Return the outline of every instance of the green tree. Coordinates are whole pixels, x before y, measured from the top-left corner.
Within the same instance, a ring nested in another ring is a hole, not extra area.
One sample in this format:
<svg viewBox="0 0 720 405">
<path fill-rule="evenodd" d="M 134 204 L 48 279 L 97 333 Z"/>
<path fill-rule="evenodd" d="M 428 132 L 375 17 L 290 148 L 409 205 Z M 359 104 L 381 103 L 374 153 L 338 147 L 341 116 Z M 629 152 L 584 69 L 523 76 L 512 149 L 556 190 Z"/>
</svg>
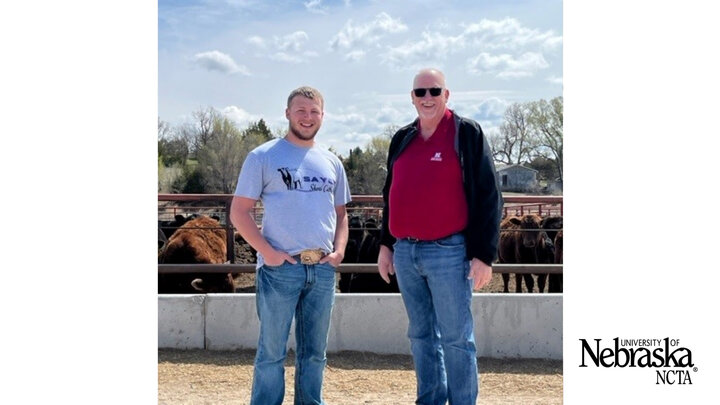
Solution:
<svg viewBox="0 0 720 405">
<path fill-rule="evenodd" d="M 274 138 L 273 134 L 264 121 L 265 120 L 261 119 L 257 122 L 251 122 L 248 128 L 243 131 L 243 136 L 247 137 L 249 135 L 254 134 L 258 134 L 263 140 L 263 142 L 268 141 Z"/>
<path fill-rule="evenodd" d="M 182 168 L 182 172 L 180 176 L 176 177 L 171 186 L 171 192 L 174 193 L 199 194 L 205 193 L 206 190 L 202 174 L 198 169 L 197 163 L 193 161 L 188 161 Z"/>
<path fill-rule="evenodd" d="M 198 168 L 203 178 L 208 193 L 231 193 L 235 190 L 233 186 L 243 161 L 240 156 L 242 151 L 242 138 L 241 133 L 232 121 L 227 118 L 218 116 L 214 118 L 213 125 L 209 136 L 203 145 L 200 145 L 197 151 Z"/>
<path fill-rule="evenodd" d="M 206 192 L 211 193 L 220 193 L 229 194 L 233 193 L 236 185 L 238 174 L 247 155 L 251 150 L 268 140 L 269 131 L 257 130 L 257 126 L 241 131 L 229 118 L 217 116 L 214 120 L 210 135 L 204 145 L 200 146 L 197 152 L 198 168 L 202 176 Z"/>
<path fill-rule="evenodd" d="M 397 131 L 398 126 L 388 126 L 381 134 L 374 137 L 365 145 L 364 150 L 357 147 L 351 150 L 347 158 L 343 159 L 343 163 L 348 177 L 348 181 L 353 194 L 368 195 L 374 195 L 381 194 L 386 176 L 386 165 L 389 146 L 392 135 Z"/>
<path fill-rule="evenodd" d="M 527 166 L 536 170 L 538 170 L 538 180 L 541 181 L 550 182 L 554 180 L 559 177 L 559 175 L 555 161 L 547 158 L 543 156 L 536 156 Z"/>
</svg>

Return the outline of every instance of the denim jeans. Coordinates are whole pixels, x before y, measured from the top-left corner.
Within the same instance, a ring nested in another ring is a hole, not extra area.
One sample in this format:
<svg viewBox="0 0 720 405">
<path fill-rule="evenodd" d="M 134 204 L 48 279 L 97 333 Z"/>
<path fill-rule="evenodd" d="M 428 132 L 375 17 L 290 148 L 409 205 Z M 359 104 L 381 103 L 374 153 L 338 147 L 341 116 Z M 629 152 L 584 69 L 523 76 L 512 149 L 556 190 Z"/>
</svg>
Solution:
<svg viewBox="0 0 720 405">
<path fill-rule="evenodd" d="M 412 242 L 405 239 L 398 240 L 394 246 L 394 264 L 400 290 L 409 320 L 408 336 L 410 341 L 417 381 L 417 404 L 434 405 L 445 404 L 447 400 L 452 405 L 475 404 L 478 393 L 478 373 L 471 307 L 472 293 L 472 280 L 467 279 L 470 266 L 466 258 L 465 241 L 463 234 L 455 234 L 445 238 L 428 242 Z"/>
<path fill-rule="evenodd" d="M 251 404 L 258 405 L 282 404 L 285 392 L 284 365 L 291 322 L 295 316 L 296 355 L 295 372 L 295 404 L 324 404 L 322 397 L 322 384 L 326 358 L 327 339 L 335 290 L 335 268 L 328 264 L 304 265 L 299 263 L 294 265 L 286 262 L 277 267 L 264 265 L 258 269 L 256 280 L 256 301 L 260 327 L 259 341 L 255 360 Z"/>
</svg>

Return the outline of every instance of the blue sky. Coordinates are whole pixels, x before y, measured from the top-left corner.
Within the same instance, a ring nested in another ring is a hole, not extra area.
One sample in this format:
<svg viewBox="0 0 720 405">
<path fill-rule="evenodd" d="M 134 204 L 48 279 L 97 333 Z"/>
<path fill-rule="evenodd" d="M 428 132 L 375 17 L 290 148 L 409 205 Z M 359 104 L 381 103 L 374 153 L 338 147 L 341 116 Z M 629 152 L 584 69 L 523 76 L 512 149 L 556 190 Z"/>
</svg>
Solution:
<svg viewBox="0 0 720 405">
<path fill-rule="evenodd" d="M 284 110 L 287 96 L 292 89 L 306 84 L 318 88 L 325 97 L 325 120 L 317 139 L 320 144 L 346 155 L 350 148 L 363 145 L 390 124 L 404 125 L 416 117 L 409 95 L 414 74 L 422 67 L 437 67 L 445 72 L 450 95 L 449 106 L 463 115 L 476 119 L 490 133 L 501 123 L 504 110 L 510 103 L 562 96 L 563 61 L 562 2 L 553 0 L 532 1 L 394 1 L 322 0 L 296 1 L 216 0 L 182 1 L 160 0 L 158 8 L 158 113 L 161 119 L 175 125 L 189 120 L 193 111 L 211 106 L 243 126 L 262 117 L 274 129 L 287 128 Z"/>
</svg>

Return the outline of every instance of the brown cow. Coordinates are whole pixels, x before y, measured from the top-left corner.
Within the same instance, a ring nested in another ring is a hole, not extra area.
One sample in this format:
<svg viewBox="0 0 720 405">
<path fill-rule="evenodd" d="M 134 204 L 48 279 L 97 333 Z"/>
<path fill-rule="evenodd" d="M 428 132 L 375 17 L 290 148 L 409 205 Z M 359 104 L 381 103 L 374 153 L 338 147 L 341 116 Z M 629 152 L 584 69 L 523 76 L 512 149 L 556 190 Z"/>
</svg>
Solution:
<svg viewBox="0 0 720 405">
<path fill-rule="evenodd" d="M 541 218 L 533 213 L 519 217 L 509 217 L 503 220 L 500 225 L 501 231 L 498 254 L 498 263 L 531 264 L 539 263 L 538 252 L 542 258 L 552 247 L 552 242 L 541 228 Z M 522 292 L 521 282 L 524 278 L 528 292 L 532 292 L 535 284 L 531 274 L 516 274 L 516 292 Z M 504 292 L 508 293 L 509 274 L 502 273 Z M 545 281 L 543 278 L 542 283 L 543 290 Z"/>
<path fill-rule="evenodd" d="M 167 264 L 220 264 L 225 263 L 227 259 L 226 233 L 217 220 L 206 216 L 200 216 L 185 223 L 170 237 L 166 246 L 159 256 L 159 262 Z M 175 274 L 158 274 L 158 293 L 204 293 L 235 292 L 235 286 L 232 273 L 175 273 Z"/>
</svg>

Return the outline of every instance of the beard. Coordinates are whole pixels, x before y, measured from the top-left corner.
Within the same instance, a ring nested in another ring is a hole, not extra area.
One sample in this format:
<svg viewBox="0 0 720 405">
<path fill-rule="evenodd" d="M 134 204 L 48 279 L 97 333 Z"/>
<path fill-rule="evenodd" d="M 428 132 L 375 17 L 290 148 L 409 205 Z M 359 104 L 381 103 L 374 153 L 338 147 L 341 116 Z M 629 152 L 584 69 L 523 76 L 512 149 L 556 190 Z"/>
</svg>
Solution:
<svg viewBox="0 0 720 405">
<path fill-rule="evenodd" d="M 318 127 L 309 135 L 305 135 L 301 133 L 301 130 L 297 128 L 291 123 L 290 124 L 290 131 L 293 135 L 302 140 L 307 141 L 313 140 L 320 128 Z"/>
</svg>

